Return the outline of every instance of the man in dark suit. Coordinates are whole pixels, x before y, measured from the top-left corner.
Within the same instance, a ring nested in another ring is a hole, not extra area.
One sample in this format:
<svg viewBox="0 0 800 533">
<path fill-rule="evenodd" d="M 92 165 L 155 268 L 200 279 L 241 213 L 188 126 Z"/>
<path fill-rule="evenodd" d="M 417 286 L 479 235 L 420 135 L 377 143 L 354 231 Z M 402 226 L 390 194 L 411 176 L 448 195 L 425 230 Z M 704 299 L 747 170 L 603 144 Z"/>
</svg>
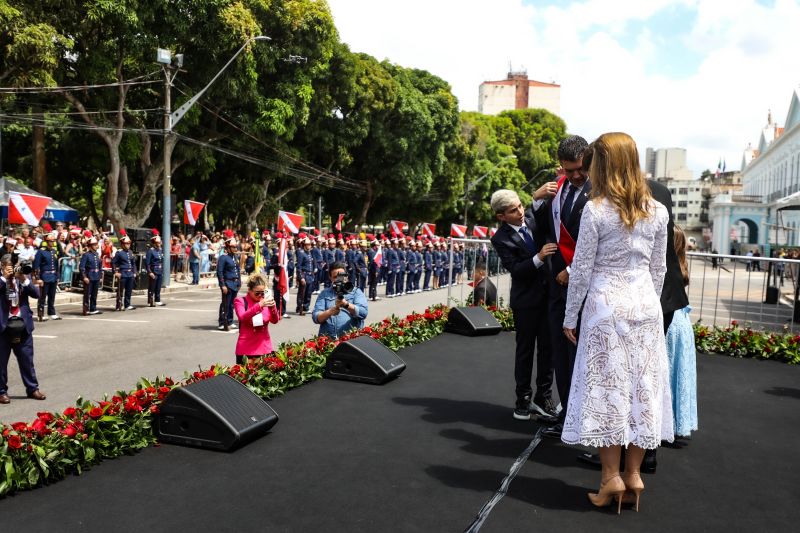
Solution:
<svg viewBox="0 0 800 533">
<path fill-rule="evenodd" d="M 43 400 L 47 398 L 39 389 L 33 361 L 34 354 L 32 332 L 34 328 L 32 314 L 29 303 L 29 298 L 39 298 L 39 291 L 25 274 L 16 271 L 9 258 L 4 257 L 1 264 L 2 272 L 0 279 L 0 404 L 10 404 L 10 399 L 7 393 L 7 384 L 8 380 L 7 367 L 12 349 L 17 359 L 22 379 L 28 398 Z"/>
<path fill-rule="evenodd" d="M 468 300 L 474 305 L 483 305 L 490 307 L 497 305 L 497 290 L 495 285 L 487 275 L 485 262 L 480 260 L 473 269 L 474 277 L 474 281 L 469 284 L 473 286 L 473 290 Z"/>
<path fill-rule="evenodd" d="M 517 399 L 513 415 L 517 420 L 530 420 L 532 409 L 542 416 L 550 418 L 556 413 L 551 398 L 553 373 L 551 360 L 550 337 L 546 319 L 547 283 L 542 267 L 545 259 L 556 251 L 556 244 L 536 244 L 534 223 L 530 212 L 525 213 L 517 193 L 505 189 L 494 192 L 491 199 L 491 208 L 502 225 L 490 240 L 503 266 L 511 274 L 510 304 L 514 317 L 516 336 L 515 370 L 516 394 Z M 535 396 L 531 387 L 534 353 L 538 344 Z"/>
<path fill-rule="evenodd" d="M 559 182 L 547 182 L 535 192 L 533 208 L 536 224 L 546 242 L 556 244 L 558 249 L 548 260 L 545 267 L 548 289 L 547 317 L 552 344 L 553 364 L 561 407 L 556 423 L 542 432 L 544 436 L 560 439 L 568 402 L 576 351 L 576 347 L 563 334 L 563 324 L 566 305 L 570 267 L 575 246 L 579 235 L 581 215 L 591 189 L 587 172 L 583 167 L 583 154 L 589 144 L 581 136 L 573 135 L 562 140 L 558 148 L 558 156 L 563 174 Z"/>
</svg>

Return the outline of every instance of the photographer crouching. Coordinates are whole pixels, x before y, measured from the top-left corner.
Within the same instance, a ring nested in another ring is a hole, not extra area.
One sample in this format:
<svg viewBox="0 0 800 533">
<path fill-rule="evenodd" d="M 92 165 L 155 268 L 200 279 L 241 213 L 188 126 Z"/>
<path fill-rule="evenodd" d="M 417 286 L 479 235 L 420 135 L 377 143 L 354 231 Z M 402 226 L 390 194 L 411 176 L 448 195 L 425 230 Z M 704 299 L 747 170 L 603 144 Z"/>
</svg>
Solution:
<svg viewBox="0 0 800 533">
<path fill-rule="evenodd" d="M 32 268 L 28 265 L 14 266 L 11 255 L 5 255 L 0 262 L 2 273 L 0 280 L 0 404 L 10 404 L 10 399 L 7 393 L 7 384 L 8 380 L 7 369 L 11 351 L 15 354 L 28 398 L 45 401 L 46 397 L 39 389 L 33 361 L 34 355 L 32 333 L 34 327 L 29 298 L 39 298 L 39 291 L 29 278 Z"/>
<path fill-rule="evenodd" d="M 346 265 L 342 262 L 337 261 L 329 266 L 331 286 L 326 288 L 318 295 L 312 314 L 313 321 L 320 325 L 319 334 L 336 338 L 349 331 L 363 327 L 368 311 L 368 305 L 366 297 L 362 291 L 353 285 L 346 273 Z"/>
</svg>

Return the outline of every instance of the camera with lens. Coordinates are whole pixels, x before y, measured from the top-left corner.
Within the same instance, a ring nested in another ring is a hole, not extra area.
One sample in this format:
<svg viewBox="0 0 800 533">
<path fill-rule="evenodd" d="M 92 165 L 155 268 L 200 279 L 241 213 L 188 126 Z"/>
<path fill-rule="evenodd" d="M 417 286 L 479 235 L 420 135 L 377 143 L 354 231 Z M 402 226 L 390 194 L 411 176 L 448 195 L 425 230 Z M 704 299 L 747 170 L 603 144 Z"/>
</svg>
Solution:
<svg viewBox="0 0 800 533">
<path fill-rule="evenodd" d="M 30 261 L 25 261 L 19 262 L 19 256 L 15 253 L 10 256 L 11 263 L 14 267 L 14 274 L 18 274 L 21 273 L 25 275 L 29 275 L 33 272 L 33 268 Z"/>
<path fill-rule="evenodd" d="M 334 291 L 338 299 L 342 299 L 348 294 L 353 291 L 354 287 L 353 283 L 348 280 L 346 276 L 340 276 L 332 285 Z"/>
</svg>

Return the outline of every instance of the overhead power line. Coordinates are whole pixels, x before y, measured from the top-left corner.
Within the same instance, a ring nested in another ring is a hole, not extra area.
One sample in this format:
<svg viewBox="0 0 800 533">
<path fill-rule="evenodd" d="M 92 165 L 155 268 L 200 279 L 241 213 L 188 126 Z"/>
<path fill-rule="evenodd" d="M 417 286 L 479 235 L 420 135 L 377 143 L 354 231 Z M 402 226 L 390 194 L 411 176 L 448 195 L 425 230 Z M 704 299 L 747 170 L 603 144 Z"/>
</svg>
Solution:
<svg viewBox="0 0 800 533">
<path fill-rule="evenodd" d="M 39 87 L 0 87 L 0 93 L 24 93 L 28 94 L 33 93 L 54 93 L 89 90 L 125 86 L 160 83 L 159 79 L 151 80 L 146 79 L 160 73 L 160 71 L 155 71 L 150 73 L 119 82 L 102 84 L 63 86 Z"/>
</svg>

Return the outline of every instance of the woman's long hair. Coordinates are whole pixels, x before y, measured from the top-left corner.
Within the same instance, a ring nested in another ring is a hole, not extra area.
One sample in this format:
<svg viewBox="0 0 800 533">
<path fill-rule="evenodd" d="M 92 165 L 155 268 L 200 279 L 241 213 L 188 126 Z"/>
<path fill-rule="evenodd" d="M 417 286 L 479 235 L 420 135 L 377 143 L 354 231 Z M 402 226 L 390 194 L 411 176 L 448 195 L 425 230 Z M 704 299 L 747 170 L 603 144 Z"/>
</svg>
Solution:
<svg viewBox="0 0 800 533">
<path fill-rule="evenodd" d="M 625 228 L 632 229 L 638 221 L 650 217 L 649 203 L 652 197 L 640 167 L 638 150 L 634 141 L 629 135 L 619 132 L 604 133 L 590 145 L 584 158 L 590 158 L 589 170 L 592 198 L 597 199 L 606 198 L 616 207 Z"/>
<path fill-rule="evenodd" d="M 686 256 L 687 244 L 684 232 L 678 225 L 674 225 L 673 231 L 674 235 L 673 241 L 677 257 L 679 261 L 684 286 L 688 286 L 689 282 L 689 276 Z"/>
</svg>

